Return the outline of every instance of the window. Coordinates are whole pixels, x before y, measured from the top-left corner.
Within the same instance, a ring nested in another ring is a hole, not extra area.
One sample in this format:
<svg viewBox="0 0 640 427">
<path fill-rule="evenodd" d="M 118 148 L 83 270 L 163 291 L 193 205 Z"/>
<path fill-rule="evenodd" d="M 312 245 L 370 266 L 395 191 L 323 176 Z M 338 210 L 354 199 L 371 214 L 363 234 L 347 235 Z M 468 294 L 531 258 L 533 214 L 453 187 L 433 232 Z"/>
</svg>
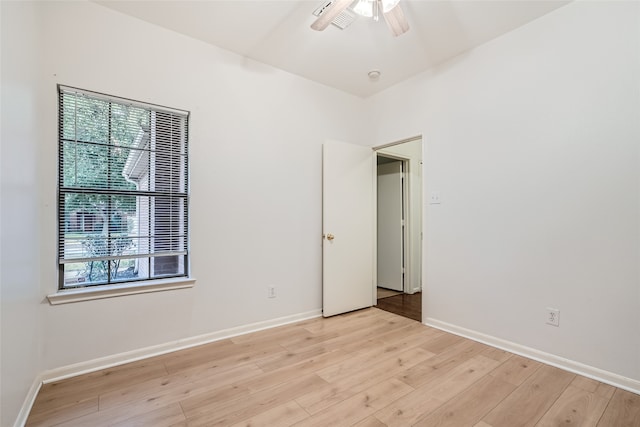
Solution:
<svg viewBox="0 0 640 427">
<path fill-rule="evenodd" d="M 59 86 L 59 195 L 58 199 L 59 233 L 58 261 L 59 265 L 59 288 L 63 289 L 174 277 L 187 276 L 188 270 L 188 112 L 181 111 L 67 87 Z"/>
</svg>

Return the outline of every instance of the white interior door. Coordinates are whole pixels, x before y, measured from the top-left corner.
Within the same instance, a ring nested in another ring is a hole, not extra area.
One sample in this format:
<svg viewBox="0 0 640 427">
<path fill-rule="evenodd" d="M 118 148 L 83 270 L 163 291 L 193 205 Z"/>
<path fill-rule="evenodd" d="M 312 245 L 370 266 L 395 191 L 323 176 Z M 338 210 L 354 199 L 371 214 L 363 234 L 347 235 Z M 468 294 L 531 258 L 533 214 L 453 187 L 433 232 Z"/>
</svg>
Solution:
<svg viewBox="0 0 640 427">
<path fill-rule="evenodd" d="M 398 291 L 403 291 L 403 214 L 402 161 L 396 161 L 389 163 L 377 165 L 377 286 Z"/>
<path fill-rule="evenodd" d="M 323 147 L 323 316 L 327 317 L 373 305 L 374 269 L 374 197 L 375 157 L 371 148 L 329 140 Z"/>
</svg>

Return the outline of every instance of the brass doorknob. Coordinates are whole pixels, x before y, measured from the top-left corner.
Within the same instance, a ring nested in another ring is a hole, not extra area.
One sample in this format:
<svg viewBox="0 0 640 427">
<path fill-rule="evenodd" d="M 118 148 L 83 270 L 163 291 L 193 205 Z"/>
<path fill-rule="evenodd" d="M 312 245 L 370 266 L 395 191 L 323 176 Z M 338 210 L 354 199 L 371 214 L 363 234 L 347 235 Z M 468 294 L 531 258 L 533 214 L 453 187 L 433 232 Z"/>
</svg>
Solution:
<svg viewBox="0 0 640 427">
<path fill-rule="evenodd" d="M 327 234 L 327 240 L 331 241 L 336 237 L 333 234 Z"/>
</svg>

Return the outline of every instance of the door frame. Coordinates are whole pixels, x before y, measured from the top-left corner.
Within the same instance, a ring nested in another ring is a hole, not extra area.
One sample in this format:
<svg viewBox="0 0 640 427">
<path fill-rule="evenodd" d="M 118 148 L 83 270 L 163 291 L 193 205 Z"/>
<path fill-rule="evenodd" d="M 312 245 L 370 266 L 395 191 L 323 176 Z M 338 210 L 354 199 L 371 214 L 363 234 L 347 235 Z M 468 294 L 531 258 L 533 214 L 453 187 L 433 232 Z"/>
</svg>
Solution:
<svg viewBox="0 0 640 427">
<path fill-rule="evenodd" d="M 402 219 L 404 223 L 402 229 L 402 265 L 403 269 L 402 286 L 402 292 L 407 294 L 407 274 L 410 270 L 409 263 L 410 263 L 409 256 L 409 231 L 410 227 L 409 206 L 409 198 L 407 178 L 407 173 L 410 158 L 384 153 L 375 152 L 376 162 L 378 157 L 382 157 L 395 160 L 401 162 L 401 178 L 402 182 L 401 186 L 402 198 Z M 378 215 L 377 201 L 378 197 L 377 178 L 376 180 L 376 190 L 374 193 L 374 199 L 375 203 L 374 208 L 375 211 L 374 216 L 376 225 L 377 225 Z M 376 268 L 375 284 L 377 289 L 378 283 L 377 280 L 377 237 L 377 226 L 374 237 L 376 252 L 375 264 Z M 376 303 L 377 301 L 377 290 L 376 291 Z"/>
<path fill-rule="evenodd" d="M 411 158 L 396 153 L 392 154 L 380 152 L 380 150 L 415 141 L 421 141 L 421 154 L 422 159 L 420 167 L 424 164 L 424 140 L 421 134 L 414 137 L 372 147 L 376 157 L 381 154 L 384 157 L 396 159 L 403 162 L 403 170 L 405 181 L 403 184 L 403 199 L 405 219 L 404 236 L 405 275 L 404 279 L 403 290 L 407 293 L 408 284 L 411 286 L 410 293 L 420 292 L 424 288 L 422 269 L 418 267 L 424 266 L 425 252 L 424 254 L 423 236 L 425 231 L 424 216 L 424 200 L 422 200 L 421 207 L 422 207 L 419 222 L 421 229 L 419 244 L 421 255 L 415 258 L 414 253 L 413 246 L 411 243 L 411 236 L 414 231 L 415 219 L 411 209 L 411 186 L 412 182 L 408 179 L 408 175 L 413 172 L 410 166 L 410 162 Z M 374 265 L 376 269 L 374 273 L 374 285 L 372 290 L 374 305 L 377 303 L 377 243 L 375 247 Z M 374 222 L 377 223 L 377 184 L 374 193 Z M 420 193 L 424 199 L 424 184 L 425 178 L 423 169 L 419 183 L 422 187 Z M 416 289 L 413 284 L 417 279 L 420 284 L 420 288 Z M 377 229 L 374 229 L 374 241 L 377 242 Z M 414 257 L 419 264 L 417 267 L 414 262 Z"/>
</svg>

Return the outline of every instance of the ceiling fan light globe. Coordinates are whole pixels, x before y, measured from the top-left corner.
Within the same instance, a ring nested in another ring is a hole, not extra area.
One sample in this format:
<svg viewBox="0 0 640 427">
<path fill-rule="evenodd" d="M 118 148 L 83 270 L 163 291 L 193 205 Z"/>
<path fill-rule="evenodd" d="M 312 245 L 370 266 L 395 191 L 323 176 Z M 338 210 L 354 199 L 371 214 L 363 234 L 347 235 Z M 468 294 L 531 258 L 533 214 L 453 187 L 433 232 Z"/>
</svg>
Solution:
<svg viewBox="0 0 640 427">
<path fill-rule="evenodd" d="M 399 0 L 381 0 L 383 13 L 387 13 L 388 12 L 397 6 L 399 2 Z"/>
<path fill-rule="evenodd" d="M 381 8 L 383 13 L 387 13 L 398 5 L 399 0 L 358 0 L 352 7 L 353 11 L 357 14 L 364 17 L 370 18 L 375 17 L 375 10 L 376 2 L 380 2 L 378 4 Z"/>
<path fill-rule="evenodd" d="M 373 17 L 373 4 L 375 0 L 358 0 L 356 4 L 352 7 L 354 12 L 361 16 L 370 18 Z"/>
</svg>

